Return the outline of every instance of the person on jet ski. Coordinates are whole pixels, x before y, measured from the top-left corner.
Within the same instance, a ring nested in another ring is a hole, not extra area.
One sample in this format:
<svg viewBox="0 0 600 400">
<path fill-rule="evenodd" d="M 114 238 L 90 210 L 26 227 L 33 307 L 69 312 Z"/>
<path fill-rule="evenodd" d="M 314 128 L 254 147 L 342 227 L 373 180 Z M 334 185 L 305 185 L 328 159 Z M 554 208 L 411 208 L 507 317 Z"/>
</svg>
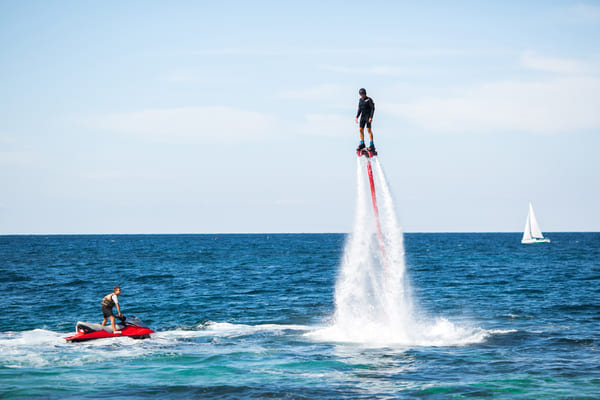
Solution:
<svg viewBox="0 0 600 400">
<path fill-rule="evenodd" d="M 103 318 L 102 326 L 105 326 L 107 322 L 107 319 L 110 319 L 112 329 L 114 334 L 120 334 L 121 332 L 116 330 L 115 321 L 115 317 L 113 314 L 113 307 L 116 305 L 118 313 L 118 317 L 123 317 L 121 313 L 120 306 L 118 301 L 118 297 L 121 293 L 121 289 L 120 286 L 115 286 L 112 293 L 109 294 L 104 297 L 101 302 L 101 308 L 104 319 Z"/>
<path fill-rule="evenodd" d="M 374 115 L 375 108 L 373 99 L 367 96 L 366 89 L 362 88 L 358 91 L 360 96 L 357 114 L 354 122 L 359 123 L 359 115 L 360 117 L 360 123 L 359 127 L 360 137 L 360 143 L 356 151 L 360 151 L 365 148 L 364 137 L 364 127 L 366 125 L 370 140 L 370 145 L 367 150 L 374 152 L 375 148 L 373 140 L 373 133 L 371 129 L 372 120 Z"/>
</svg>

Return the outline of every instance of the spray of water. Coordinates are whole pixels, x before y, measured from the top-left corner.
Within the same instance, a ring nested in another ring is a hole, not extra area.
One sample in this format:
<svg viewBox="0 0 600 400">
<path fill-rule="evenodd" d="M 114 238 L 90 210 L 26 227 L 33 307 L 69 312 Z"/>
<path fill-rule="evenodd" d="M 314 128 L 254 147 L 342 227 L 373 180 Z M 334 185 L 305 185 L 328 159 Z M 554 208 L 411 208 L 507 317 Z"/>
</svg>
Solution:
<svg viewBox="0 0 600 400">
<path fill-rule="evenodd" d="M 382 167 L 377 158 L 367 160 L 361 156 L 357 161 L 356 169 L 357 181 L 357 205 L 353 230 L 347 241 L 344 254 L 335 289 L 335 313 L 332 324 L 326 328 L 308 334 L 321 340 L 370 344 L 431 345 L 454 345 L 483 341 L 488 334 L 484 329 L 459 327 L 442 318 L 431 320 L 416 317 L 414 310 L 410 283 L 407 275 L 404 255 L 403 234 L 395 213 L 393 198 Z M 383 244 L 379 242 L 366 169 L 366 162 L 371 162 L 377 195 L 377 200 Z"/>
</svg>

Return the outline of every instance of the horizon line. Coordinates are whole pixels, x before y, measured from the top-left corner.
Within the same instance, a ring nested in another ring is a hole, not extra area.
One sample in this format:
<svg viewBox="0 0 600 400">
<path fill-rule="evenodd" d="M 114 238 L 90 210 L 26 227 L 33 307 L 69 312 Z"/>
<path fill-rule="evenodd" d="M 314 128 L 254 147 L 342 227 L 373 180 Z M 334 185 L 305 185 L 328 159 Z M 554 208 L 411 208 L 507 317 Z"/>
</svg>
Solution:
<svg viewBox="0 0 600 400">
<path fill-rule="evenodd" d="M 152 232 L 150 233 L 0 233 L 0 237 L 5 236 L 107 236 L 111 235 L 116 236 L 167 235 L 257 235 L 282 235 L 295 234 L 299 235 L 306 234 L 339 234 L 348 235 L 352 232 L 190 232 L 170 233 Z M 495 234 L 499 233 L 514 234 L 522 234 L 522 231 L 403 231 L 402 234 Z M 545 234 L 564 233 L 600 233 L 600 231 L 590 230 L 579 230 L 577 231 L 544 231 Z"/>
</svg>

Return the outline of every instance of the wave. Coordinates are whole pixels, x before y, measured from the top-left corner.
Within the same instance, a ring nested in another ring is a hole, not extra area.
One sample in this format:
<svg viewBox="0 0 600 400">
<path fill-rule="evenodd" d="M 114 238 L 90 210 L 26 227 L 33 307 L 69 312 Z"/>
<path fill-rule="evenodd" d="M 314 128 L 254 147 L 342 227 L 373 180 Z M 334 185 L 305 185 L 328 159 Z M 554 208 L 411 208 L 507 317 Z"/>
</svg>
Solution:
<svg viewBox="0 0 600 400">
<path fill-rule="evenodd" d="M 430 325 L 425 325 L 408 335 L 395 335 L 374 325 L 352 332 L 342 330 L 339 326 L 322 326 L 267 324 L 252 325 L 210 321 L 191 328 L 159 331 L 146 340 L 136 340 L 126 337 L 101 339 L 69 344 L 63 338 L 73 333 L 38 329 L 16 332 L 0 332 L 0 366 L 7 368 L 47 368 L 84 366 L 98 363 L 115 362 L 131 359 L 145 359 L 183 356 L 187 354 L 207 360 L 232 353 L 260 354 L 275 346 L 285 346 L 285 342 L 289 343 L 300 342 L 338 345 L 346 343 L 359 343 L 364 347 L 396 347 L 403 351 L 407 347 L 432 346 L 460 346 L 482 342 L 495 335 L 501 335 L 512 331 L 487 330 L 456 325 L 442 318 Z"/>
<path fill-rule="evenodd" d="M 158 332 L 152 337 L 162 337 L 166 338 L 170 337 L 175 338 L 208 337 L 223 337 L 232 338 L 262 333 L 276 335 L 302 333 L 315 329 L 314 327 L 303 325 L 298 325 L 290 324 L 286 325 L 276 324 L 260 324 L 256 325 L 238 324 L 223 322 L 208 321 L 191 329 L 176 329 Z"/>
<path fill-rule="evenodd" d="M 285 325 L 277 324 L 265 324 L 251 325 L 209 321 L 190 328 L 183 329 L 177 328 L 170 330 L 158 331 L 151 335 L 151 339 L 158 338 L 199 337 L 207 336 L 234 337 L 263 333 L 269 333 L 275 335 L 289 333 L 303 333 L 317 328 L 310 326 L 289 324 Z M 26 331 L 9 331 L 0 333 L 0 349 L 7 349 L 25 346 L 56 346 L 65 344 L 69 346 L 86 346 L 98 344 L 105 344 L 112 341 L 122 341 L 134 343 L 140 343 L 145 341 L 136 340 L 126 337 L 101 339 L 75 343 L 67 343 L 63 337 L 75 334 L 75 332 L 59 332 L 43 329 L 34 329 Z"/>
<path fill-rule="evenodd" d="M 151 339 L 137 340 L 126 337 L 100 339 L 68 344 L 63 338 L 75 332 L 59 332 L 42 329 L 23 331 L 0 332 L 0 366 L 12 368 L 37 368 L 85 365 L 92 363 L 190 351 L 197 351 L 198 345 L 209 345 L 213 348 L 202 348 L 208 355 L 215 353 L 214 347 L 225 341 L 230 349 L 234 347 L 239 351 L 246 349 L 250 351 L 256 350 L 258 340 L 249 339 L 252 335 L 265 338 L 287 335 L 299 336 L 315 328 L 311 326 L 267 324 L 249 325 L 210 321 L 190 329 L 178 329 L 159 331 L 151 335 Z M 191 343 L 193 347 L 186 349 Z"/>
<path fill-rule="evenodd" d="M 481 328 L 455 324 L 445 318 L 438 318 L 432 322 L 423 321 L 419 322 L 412 321 L 411 326 L 396 326 L 390 325 L 385 322 L 378 323 L 374 322 L 352 329 L 345 325 L 336 324 L 307 333 L 306 336 L 319 341 L 360 344 L 364 347 L 407 347 L 411 348 L 418 347 L 430 347 L 463 346 L 485 342 L 490 336 L 509 332 L 494 330 L 488 330 Z"/>
</svg>

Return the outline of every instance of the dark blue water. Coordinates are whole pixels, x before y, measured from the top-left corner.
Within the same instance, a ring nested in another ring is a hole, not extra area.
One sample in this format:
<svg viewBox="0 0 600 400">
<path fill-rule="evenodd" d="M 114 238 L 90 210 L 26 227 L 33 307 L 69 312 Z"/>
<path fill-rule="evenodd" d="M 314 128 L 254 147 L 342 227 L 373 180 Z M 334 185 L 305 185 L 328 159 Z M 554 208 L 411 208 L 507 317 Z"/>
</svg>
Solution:
<svg viewBox="0 0 600 400">
<path fill-rule="evenodd" d="M 457 325 L 483 329 L 486 333 L 480 341 L 460 346 L 380 346 L 318 341 L 310 333 L 328 325 L 335 308 L 333 294 L 345 238 L 342 234 L 270 235 L 196 235 L 0 236 L 0 290 L 4 302 L 0 322 L 0 397 L 89 398 L 322 398 L 435 398 L 460 397 L 531 398 L 600 398 L 600 233 L 553 233 L 550 244 L 520 245 L 520 234 L 405 234 L 407 267 L 418 309 L 425 316 L 445 318 Z M 158 332 L 149 340 L 122 338 L 67 345 L 61 337 L 73 332 L 76 320 L 101 322 L 99 300 L 119 283 L 122 287 L 121 305 L 124 314 L 137 316 Z"/>
</svg>

